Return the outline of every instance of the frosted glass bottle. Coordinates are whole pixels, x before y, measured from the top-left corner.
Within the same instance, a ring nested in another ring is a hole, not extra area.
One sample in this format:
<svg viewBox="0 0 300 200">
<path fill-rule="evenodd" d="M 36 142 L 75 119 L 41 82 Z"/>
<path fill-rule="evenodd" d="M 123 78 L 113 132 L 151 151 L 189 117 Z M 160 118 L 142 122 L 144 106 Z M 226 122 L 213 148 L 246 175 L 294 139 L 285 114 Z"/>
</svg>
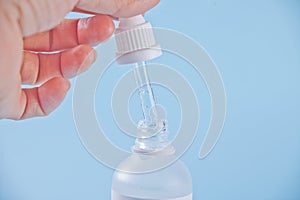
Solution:
<svg viewBox="0 0 300 200">
<path fill-rule="evenodd" d="M 158 109 L 155 100 L 148 75 L 146 61 L 159 57 L 163 53 L 155 39 L 151 24 L 144 19 L 142 15 L 138 15 L 130 18 L 120 18 L 120 22 L 118 27 L 115 32 L 117 48 L 117 63 L 122 64 L 132 64 L 136 62 L 134 72 L 144 118 L 138 123 L 137 132 L 137 137 L 135 145 L 133 148 L 133 153 L 119 165 L 113 176 L 112 183 L 112 195 L 111 200 L 192 200 L 192 179 L 188 169 L 180 160 L 173 162 L 165 162 L 177 160 L 174 155 L 175 151 L 174 148 L 169 146 L 167 126 L 164 113 Z"/>
<path fill-rule="evenodd" d="M 124 170 L 124 171 L 116 170 L 113 176 L 112 183 L 112 200 L 192 200 L 192 179 L 188 169 L 182 161 L 178 160 L 172 164 L 166 167 L 152 172 L 144 173 L 134 173 L 124 172 L 129 168 L 131 172 L 133 168 L 141 169 L 152 164 L 154 157 L 157 158 L 158 155 L 144 155 L 139 153 L 134 153 L 120 164 L 119 169 Z M 159 155 L 162 160 L 173 155 Z"/>
</svg>

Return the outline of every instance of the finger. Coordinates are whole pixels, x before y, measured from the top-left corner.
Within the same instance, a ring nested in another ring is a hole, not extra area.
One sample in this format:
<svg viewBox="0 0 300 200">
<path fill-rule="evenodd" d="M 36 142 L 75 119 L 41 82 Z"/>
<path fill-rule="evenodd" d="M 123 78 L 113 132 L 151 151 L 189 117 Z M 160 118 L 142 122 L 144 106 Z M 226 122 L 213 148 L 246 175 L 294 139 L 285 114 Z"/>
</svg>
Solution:
<svg viewBox="0 0 300 200">
<path fill-rule="evenodd" d="M 10 5 L 11 9 L 5 13 L 17 24 L 18 24 L 22 33 L 25 37 L 36 33 L 52 29 L 61 22 L 65 15 L 76 7 L 80 9 L 101 14 L 112 15 L 116 17 L 127 17 L 137 15 L 145 12 L 157 4 L 160 0 L 91 0 L 63 0 L 65 1 L 57 0 L 28 0 L 24 1 L 10 1 L 4 2 Z"/>
<path fill-rule="evenodd" d="M 86 45 L 81 45 L 69 50 L 60 53 L 50 54 L 38 54 L 30 52 L 24 52 L 23 63 L 21 69 L 21 79 L 23 84 L 28 84 L 33 85 L 42 83 L 54 77 L 58 77 L 71 78 L 87 70 L 90 66 L 96 59 L 96 53 L 94 49 Z"/>
<path fill-rule="evenodd" d="M 105 0 L 80 0 L 76 7 L 84 11 L 87 11 L 95 13 L 101 13 L 111 15 L 118 18 L 121 17 L 129 17 L 140 14 L 144 13 L 159 3 L 159 0 L 113 0 L 109 1 Z"/>
<path fill-rule="evenodd" d="M 23 89 L 22 92 L 21 98 L 23 98 L 24 99 L 20 101 L 24 103 L 24 110 L 20 118 L 13 118 L 16 119 L 25 119 L 38 116 L 45 116 L 49 114 L 57 108 L 61 103 L 70 87 L 70 85 L 69 81 L 63 78 L 53 78 L 41 86 L 37 88 L 27 89 Z"/>
<path fill-rule="evenodd" d="M 100 13 L 95 13 L 95 12 L 83 10 L 78 8 L 74 8 L 72 11 L 72 12 L 77 13 L 87 14 L 92 15 L 97 15 Z M 118 17 L 117 17 L 110 15 L 107 14 L 107 16 L 111 17 L 113 20 L 118 20 Z"/>
<path fill-rule="evenodd" d="M 92 17 L 72 20 L 65 20 L 59 25 L 55 28 L 49 31 L 44 32 L 28 37 L 24 37 L 24 49 L 34 51 L 55 51 L 72 48 L 80 44 L 95 45 L 104 41 L 108 39 L 112 34 L 114 30 L 114 24 L 112 20 L 109 16 L 103 15 L 97 15 Z"/>
</svg>

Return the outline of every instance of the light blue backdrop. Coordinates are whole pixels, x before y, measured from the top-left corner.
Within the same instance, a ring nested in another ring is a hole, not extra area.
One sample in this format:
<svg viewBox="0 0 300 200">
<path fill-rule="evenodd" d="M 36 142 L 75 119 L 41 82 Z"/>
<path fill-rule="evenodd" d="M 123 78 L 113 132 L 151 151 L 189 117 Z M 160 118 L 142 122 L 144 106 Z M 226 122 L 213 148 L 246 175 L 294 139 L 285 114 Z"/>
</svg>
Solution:
<svg viewBox="0 0 300 200">
<path fill-rule="evenodd" d="M 296 0 L 249 0 L 245 1 L 235 0 L 222 1 L 218 0 L 182 1 L 176 0 L 164 1 L 145 16 L 155 26 L 173 29 L 189 35 L 206 49 L 217 65 L 225 84 L 227 95 L 227 116 L 223 134 L 214 151 L 204 160 L 197 160 L 198 151 L 209 122 L 210 112 L 210 101 L 204 84 L 200 77 L 178 60 L 167 55 L 158 61 L 173 67 L 186 77 L 197 92 L 201 114 L 199 133 L 192 146 L 185 154 L 182 159 L 188 166 L 193 176 L 195 200 L 221 200 L 225 199 L 236 200 L 300 200 L 300 52 L 300 1 Z M 16 122 L 7 120 L 0 121 L 0 200 L 7 200 L 83 200 L 105 200 L 110 198 L 110 187 L 113 170 L 102 165 L 90 156 L 82 145 L 77 135 L 72 114 L 72 90 L 62 105 L 49 117 Z M 108 136 L 113 142 L 124 149 L 128 149 L 133 141 L 119 132 L 112 120 L 110 108 L 101 104 L 105 101 L 109 102 L 111 90 L 116 80 L 129 69 L 114 68 L 107 71 L 103 79 L 104 87 L 99 87 L 97 94 L 97 114 L 107 133 L 112 132 Z M 178 127 L 179 114 L 176 99 L 163 89 L 155 88 L 158 102 L 166 106 L 168 112 L 171 132 L 175 132 Z M 133 96 L 131 104 L 134 111 L 137 98 Z M 133 114 L 132 118 L 137 119 L 138 114 Z"/>
</svg>

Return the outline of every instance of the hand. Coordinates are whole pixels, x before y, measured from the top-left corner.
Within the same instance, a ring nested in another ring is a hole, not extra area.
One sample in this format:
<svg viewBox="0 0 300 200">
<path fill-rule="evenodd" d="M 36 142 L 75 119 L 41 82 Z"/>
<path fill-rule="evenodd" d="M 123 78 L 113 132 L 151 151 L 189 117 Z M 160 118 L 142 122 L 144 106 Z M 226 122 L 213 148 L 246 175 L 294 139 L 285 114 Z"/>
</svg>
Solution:
<svg viewBox="0 0 300 200">
<path fill-rule="evenodd" d="M 116 17 L 128 17 L 143 13 L 157 4 L 159 0 L 43 0 L 0 0 L 0 53 L 1 57 L 0 62 L 0 119 L 5 118 L 18 120 L 38 116 L 45 116 L 52 112 L 63 100 L 70 86 L 70 84 L 67 78 L 71 78 L 86 70 L 95 61 L 96 55 L 95 50 L 89 46 L 95 45 L 109 38 L 112 34 L 114 30 L 114 25 L 110 16 Z M 100 14 L 89 18 L 83 19 L 64 20 L 64 16 L 73 9 Z M 41 86 L 30 89 L 22 89 L 22 84 L 39 85 Z"/>
</svg>

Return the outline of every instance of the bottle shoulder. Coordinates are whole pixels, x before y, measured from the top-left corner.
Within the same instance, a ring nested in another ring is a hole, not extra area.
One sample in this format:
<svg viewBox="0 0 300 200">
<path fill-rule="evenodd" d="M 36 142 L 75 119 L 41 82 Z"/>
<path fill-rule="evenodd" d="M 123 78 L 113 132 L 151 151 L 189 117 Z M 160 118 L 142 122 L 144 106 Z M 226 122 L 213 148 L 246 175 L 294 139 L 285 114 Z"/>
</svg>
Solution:
<svg viewBox="0 0 300 200">
<path fill-rule="evenodd" d="M 129 195 L 134 195 L 138 194 L 149 197 L 153 198 L 160 197 L 169 198 L 173 198 L 188 195 L 192 193 L 192 179 L 189 171 L 185 164 L 182 161 L 178 160 L 170 165 L 160 169 L 151 172 L 143 173 L 129 173 L 125 171 L 116 170 L 113 176 L 112 185 L 112 190 L 119 193 Z M 120 168 L 124 167 L 136 165 L 135 167 L 142 167 L 150 163 L 152 159 L 142 159 L 135 157 L 129 157 L 120 164 Z"/>
</svg>

